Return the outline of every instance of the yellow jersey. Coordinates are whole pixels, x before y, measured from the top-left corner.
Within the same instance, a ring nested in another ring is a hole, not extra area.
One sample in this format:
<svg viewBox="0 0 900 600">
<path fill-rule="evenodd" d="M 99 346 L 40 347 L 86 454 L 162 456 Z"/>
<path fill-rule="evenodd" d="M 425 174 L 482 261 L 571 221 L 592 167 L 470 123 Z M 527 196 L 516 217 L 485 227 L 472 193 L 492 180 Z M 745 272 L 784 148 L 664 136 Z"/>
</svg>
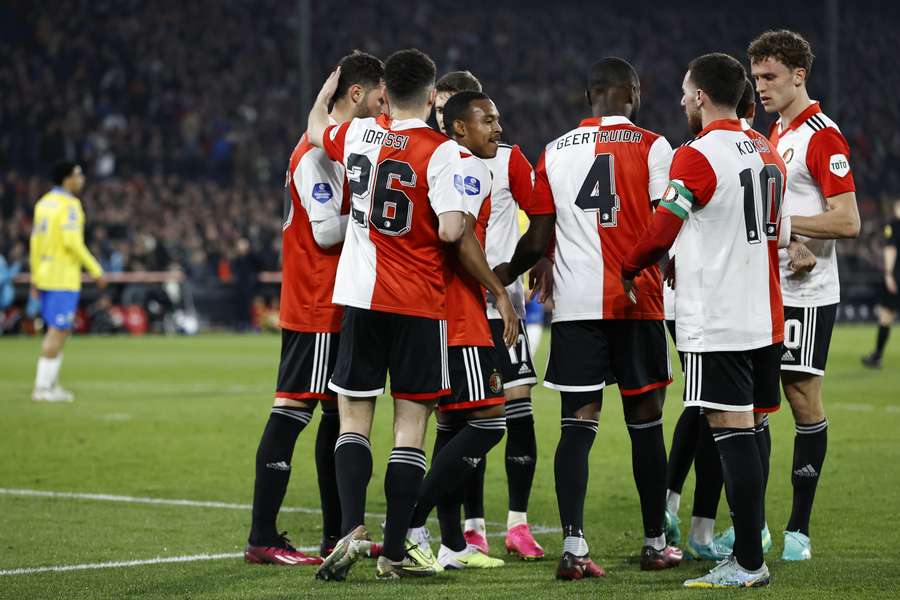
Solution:
<svg viewBox="0 0 900 600">
<path fill-rule="evenodd" d="M 95 279 L 104 273 L 101 266 L 84 244 L 84 213 L 79 199 L 62 188 L 55 187 L 39 199 L 35 207 L 32 233 L 30 240 L 30 261 L 32 284 L 40 290 L 61 290 L 78 291 L 81 287 L 81 268 L 84 267 Z"/>
</svg>

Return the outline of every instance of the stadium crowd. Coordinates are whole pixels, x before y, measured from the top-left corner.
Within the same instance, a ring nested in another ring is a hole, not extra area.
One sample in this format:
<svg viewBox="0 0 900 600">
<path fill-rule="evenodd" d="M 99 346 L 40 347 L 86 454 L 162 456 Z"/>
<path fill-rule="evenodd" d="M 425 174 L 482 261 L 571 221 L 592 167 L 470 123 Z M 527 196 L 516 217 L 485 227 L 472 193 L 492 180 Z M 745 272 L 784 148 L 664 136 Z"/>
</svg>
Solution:
<svg viewBox="0 0 900 600">
<path fill-rule="evenodd" d="M 52 12 L 40 10 L 40 4 L 15 0 L 0 7 L 0 83 L 5 91 L 0 100 L 0 163 L 6 168 L 0 191 L 0 252 L 14 263 L 27 246 L 33 203 L 46 188 L 46 166 L 63 156 L 84 162 L 89 181 L 84 196 L 89 242 L 108 270 L 164 269 L 177 262 L 193 281 L 221 275 L 243 236 L 263 269 L 277 270 L 283 168 L 304 120 L 298 94 L 297 5 L 287 2 L 167 2 L 165 8 L 140 2 L 71 2 Z M 311 3 L 313 23 L 323 23 L 353 12 L 339 27 L 313 27 L 312 81 L 320 81 L 348 47 L 386 56 L 394 43 L 420 47 L 435 58 L 440 71 L 468 68 L 477 74 L 501 107 L 506 134 L 533 162 L 544 145 L 585 113 L 582 74 L 593 59 L 604 54 L 625 56 L 640 72 L 644 99 L 639 122 L 676 142 L 688 138 L 678 102 L 682 67 L 696 52 L 714 47 L 741 57 L 748 39 L 771 24 L 765 5 L 737 16 L 727 7 L 705 7 L 690 19 L 683 19 L 684 5 L 664 7 L 642 1 L 615 8 L 586 5 L 557 14 L 554 28 L 544 27 L 543 5 L 500 0 L 488 18 L 473 16 L 447 0 L 418 4 L 410 15 L 407 5 L 344 1 Z M 810 90 L 842 124 L 852 149 L 864 230 L 858 240 L 841 242 L 841 255 L 851 272 L 874 272 L 880 260 L 880 229 L 888 198 L 900 189 L 900 106 L 883 100 L 883 90 L 900 85 L 900 69 L 871 59 L 893 49 L 896 9 L 868 10 L 866 2 L 841 13 L 836 53 L 828 52 L 825 14 L 820 10 L 783 14 L 774 2 L 763 0 L 784 19 L 782 25 L 803 31 L 819 51 Z M 827 97 L 829 63 L 836 54 L 840 61 L 839 81 L 840 101 Z M 771 119 L 760 111 L 755 127 L 765 131 Z"/>
</svg>

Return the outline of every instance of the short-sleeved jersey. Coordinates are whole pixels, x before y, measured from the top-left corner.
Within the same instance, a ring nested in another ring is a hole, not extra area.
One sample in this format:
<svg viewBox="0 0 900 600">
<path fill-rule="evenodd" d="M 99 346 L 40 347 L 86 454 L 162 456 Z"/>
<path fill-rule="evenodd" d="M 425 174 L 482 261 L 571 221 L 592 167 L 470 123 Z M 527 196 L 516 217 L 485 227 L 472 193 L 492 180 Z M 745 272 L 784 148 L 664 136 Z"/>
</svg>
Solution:
<svg viewBox="0 0 900 600">
<path fill-rule="evenodd" d="M 493 346 L 493 340 L 485 312 L 485 290 L 459 263 L 455 248 L 448 248 L 448 263 L 446 287 L 448 346 Z M 462 159 L 463 167 L 466 211 L 476 218 L 474 233 L 483 249 L 492 209 L 491 172 L 482 160 L 472 155 L 464 153 Z"/>
<path fill-rule="evenodd" d="M 344 165 L 351 195 L 350 221 L 337 270 L 333 301 L 338 304 L 393 313 L 437 319 L 445 319 L 445 255 L 443 245 L 438 236 L 438 214 L 452 211 L 465 212 L 463 175 L 459 146 L 441 133 L 433 131 L 420 119 L 394 120 L 382 115 L 378 118 L 354 119 L 326 130 L 323 147 L 328 156 Z"/>
<path fill-rule="evenodd" d="M 623 260 L 645 231 L 653 214 L 653 200 L 660 198 L 666 187 L 672 150 L 665 137 L 633 125 L 625 116 L 584 119 L 578 127 L 548 144 L 537 165 L 533 202 L 553 202 L 556 214 L 556 245 L 554 267 L 554 322 L 599 319 L 664 319 L 660 270 L 655 265 L 643 271 L 636 281 L 641 291 L 637 304 L 632 304 L 624 292 L 620 279 Z"/>
<path fill-rule="evenodd" d="M 34 208 L 33 229 L 30 240 L 30 263 L 32 283 L 37 289 L 50 290 L 77 291 L 81 289 L 81 270 L 83 266 L 94 278 L 100 276 L 103 272 L 100 265 L 84 244 L 83 232 L 85 219 L 81 201 L 63 188 L 55 187 L 40 198 Z"/>
<path fill-rule="evenodd" d="M 341 251 L 341 244 L 322 249 L 315 241 L 312 230 L 312 223 L 325 221 L 347 213 L 349 205 L 345 200 L 344 168 L 341 164 L 330 160 L 324 151 L 311 145 L 305 133 L 291 153 L 285 183 L 285 211 L 282 229 L 282 277 L 280 311 L 280 326 L 294 331 L 323 333 L 339 331 L 343 308 L 332 303 L 336 270 Z"/>
<path fill-rule="evenodd" d="M 776 146 L 786 165 L 788 174 L 787 189 L 784 201 L 784 215 L 814 216 L 827 211 L 826 198 L 856 190 L 851 169 L 849 145 L 835 123 L 822 112 L 818 102 L 814 102 L 787 126 L 778 119 L 771 129 L 769 139 Z M 796 274 L 790 270 L 787 249 L 780 252 L 780 263 L 784 301 L 786 305 L 804 307 L 839 303 L 840 290 L 836 252 L 836 240 L 807 240 L 806 245 L 817 257 L 816 267 L 808 273 Z"/>
<path fill-rule="evenodd" d="M 786 177 L 784 163 L 764 136 L 752 130 L 743 130 L 738 120 L 719 120 L 708 125 L 699 136 L 675 152 L 670 171 L 671 182 L 663 198 L 662 206 L 685 219 L 675 246 L 677 281 L 675 293 L 676 338 L 679 351 L 700 352 L 750 350 L 783 341 L 783 309 L 777 264 L 777 249 L 781 207 Z"/>
<path fill-rule="evenodd" d="M 536 214 L 531 203 L 534 176 L 532 166 L 518 146 L 500 143 L 495 157 L 484 161 L 490 169 L 493 176 L 493 182 L 491 198 L 491 213 L 486 235 L 486 255 L 488 263 L 492 268 L 511 259 L 513 255 L 520 236 L 520 229 L 518 219 L 518 209 L 520 208 L 530 215 Z M 512 303 L 520 318 L 524 318 L 524 289 L 521 279 L 518 278 L 506 288 Z M 489 293 L 487 312 L 489 319 L 499 319 L 500 315 L 493 303 L 493 298 Z"/>
</svg>

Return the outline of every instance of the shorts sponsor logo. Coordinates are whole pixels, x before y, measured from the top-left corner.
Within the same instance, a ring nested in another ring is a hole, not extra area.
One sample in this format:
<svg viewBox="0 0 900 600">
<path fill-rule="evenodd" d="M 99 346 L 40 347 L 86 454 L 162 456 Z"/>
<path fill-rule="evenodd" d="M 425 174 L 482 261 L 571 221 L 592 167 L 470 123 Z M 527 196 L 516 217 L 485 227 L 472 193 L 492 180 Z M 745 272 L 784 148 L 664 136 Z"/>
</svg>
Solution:
<svg viewBox="0 0 900 600">
<path fill-rule="evenodd" d="M 333 197 L 333 192 L 330 184 L 326 182 L 313 184 L 312 193 L 313 198 L 318 202 L 323 204 L 329 202 Z"/>
<path fill-rule="evenodd" d="M 489 383 L 491 391 L 495 393 L 499 393 L 503 388 L 503 383 L 501 374 L 496 370 L 494 370 L 489 379 Z"/>
<path fill-rule="evenodd" d="M 787 148 L 783 154 L 783 159 L 786 164 L 790 162 L 793 157 L 794 153 L 794 149 L 792 148 Z"/>
<path fill-rule="evenodd" d="M 838 177 L 844 177 L 850 172 L 850 166 L 847 157 L 843 154 L 833 154 L 829 160 L 829 170 Z"/>
<path fill-rule="evenodd" d="M 795 358 L 793 354 L 792 354 L 790 350 L 786 350 L 782 356 L 781 359 L 783 361 L 793 361 Z"/>
<path fill-rule="evenodd" d="M 532 371 L 530 367 L 529 367 L 527 363 L 523 363 L 519 368 L 518 373 L 520 375 L 526 374 L 530 374 Z"/>
</svg>

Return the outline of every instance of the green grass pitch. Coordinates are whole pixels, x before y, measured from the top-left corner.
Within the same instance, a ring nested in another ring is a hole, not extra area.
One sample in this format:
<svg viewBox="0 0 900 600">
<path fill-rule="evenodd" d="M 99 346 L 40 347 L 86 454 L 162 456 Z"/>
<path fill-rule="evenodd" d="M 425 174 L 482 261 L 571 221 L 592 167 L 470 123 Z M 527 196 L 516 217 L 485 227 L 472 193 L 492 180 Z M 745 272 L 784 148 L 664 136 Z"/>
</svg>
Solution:
<svg viewBox="0 0 900 600">
<path fill-rule="evenodd" d="M 249 566 L 239 556 L 247 536 L 255 449 L 271 403 L 280 339 L 273 335 L 245 336 L 210 335 L 191 338 L 74 338 L 67 346 L 62 380 L 78 395 L 74 405 L 36 404 L 29 399 L 39 341 L 35 339 L 0 339 L 0 598 L 423 598 L 628 597 L 681 598 L 719 594 L 680 589 L 683 579 L 703 573 L 711 565 L 686 562 L 679 568 L 660 573 L 641 573 L 636 560 L 641 541 L 640 513 L 631 473 L 629 443 L 617 390 L 608 390 L 601 425 L 591 456 L 591 477 L 586 507 L 586 530 L 593 557 L 609 571 L 606 579 L 577 582 L 555 582 L 554 571 L 561 547 L 553 481 L 553 456 L 559 433 L 558 395 L 542 387 L 534 388 L 539 457 L 529 514 L 531 523 L 551 530 L 537 536 L 548 556 L 538 564 L 509 560 L 504 568 L 488 572 L 458 572 L 423 581 L 377 582 L 372 561 L 359 562 L 345 584 L 315 582 L 312 569 Z M 792 565 L 779 561 L 782 529 L 789 511 L 792 420 L 787 408 L 773 416 L 773 459 L 767 506 L 775 547 L 768 558 L 774 581 L 768 590 L 733 592 L 783 598 L 882 598 L 900 595 L 900 441 L 900 341 L 892 340 L 883 371 L 864 371 L 858 359 L 873 344 L 874 328 L 842 326 L 835 334 L 824 388 L 829 420 L 829 452 L 812 519 L 813 562 Z M 294 472 L 285 505 L 298 510 L 282 514 L 279 524 L 299 547 L 318 545 L 321 532 L 313 460 L 314 421 L 300 437 L 294 456 Z M 501 555 L 506 508 L 506 487 L 501 444 L 488 458 L 486 504 L 492 554 Z M 384 506 L 382 489 L 385 460 L 390 448 L 390 402 L 379 400 L 373 440 L 375 467 L 369 492 L 370 528 L 375 532 Z M 34 573 L 36 568 L 218 555 L 223 558 Z M 222 503 L 216 506 L 120 501 L 105 497 L 26 495 L 24 490 Z M 680 408 L 681 374 L 670 390 L 665 414 L 667 446 Z M 688 523 L 694 478 L 688 477 L 680 516 Z M 546 339 L 535 363 L 545 365 Z M 719 527 L 728 521 L 723 498 Z"/>
</svg>

